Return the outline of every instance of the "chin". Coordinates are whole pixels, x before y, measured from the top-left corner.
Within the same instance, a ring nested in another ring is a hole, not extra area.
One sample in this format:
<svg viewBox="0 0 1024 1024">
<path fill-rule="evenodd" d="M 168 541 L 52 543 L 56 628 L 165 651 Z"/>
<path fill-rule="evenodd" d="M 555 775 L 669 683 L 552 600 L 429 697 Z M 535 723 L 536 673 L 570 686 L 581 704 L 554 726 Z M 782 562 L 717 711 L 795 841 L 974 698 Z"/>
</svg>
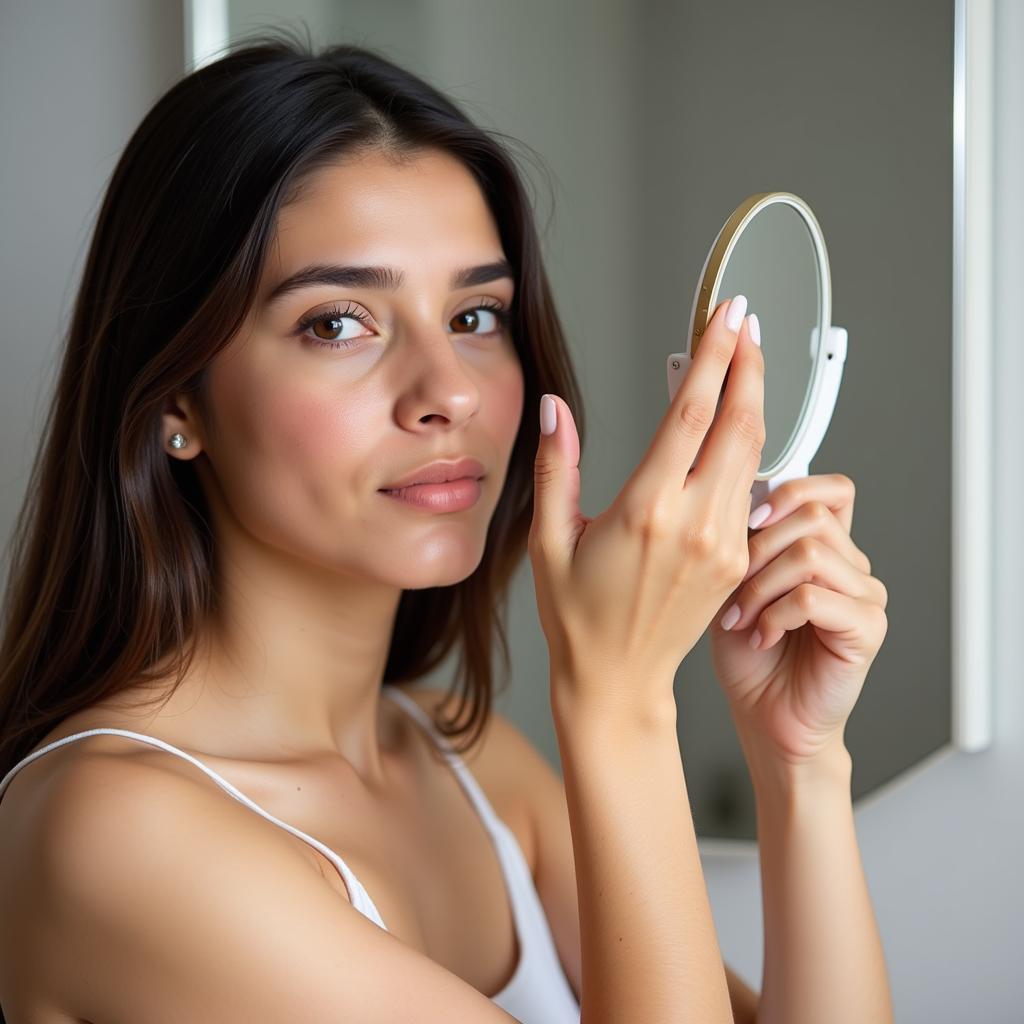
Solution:
<svg viewBox="0 0 1024 1024">
<path fill-rule="evenodd" d="M 464 551 L 457 553 L 451 549 L 451 545 L 445 544 L 436 546 L 445 548 L 444 552 L 436 552 L 436 557 L 418 559 L 414 556 L 409 556 L 395 580 L 402 589 L 415 590 L 436 587 L 448 587 L 462 582 L 474 573 L 482 561 L 484 550 L 483 543 L 472 553 Z M 420 549 L 430 546 L 424 543 Z"/>
</svg>

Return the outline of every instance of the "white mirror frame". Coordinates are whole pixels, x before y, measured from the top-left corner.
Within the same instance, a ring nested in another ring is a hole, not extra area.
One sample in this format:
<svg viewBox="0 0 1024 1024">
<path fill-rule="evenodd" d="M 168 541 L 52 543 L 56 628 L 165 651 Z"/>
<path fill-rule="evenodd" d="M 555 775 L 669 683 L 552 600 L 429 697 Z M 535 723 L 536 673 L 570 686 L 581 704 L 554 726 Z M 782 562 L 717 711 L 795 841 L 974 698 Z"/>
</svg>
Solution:
<svg viewBox="0 0 1024 1024">
<path fill-rule="evenodd" d="M 953 118 L 952 442 L 951 625 L 952 749 L 970 752 L 986 749 L 992 742 L 993 598 L 993 541 L 991 519 L 993 504 L 993 374 L 994 362 L 992 297 L 993 247 L 993 109 L 994 0 L 955 0 Z M 224 54 L 230 41 L 227 0 L 183 0 L 186 71 L 191 71 Z"/>
<path fill-rule="evenodd" d="M 808 356 L 812 369 L 799 413 L 785 447 L 767 468 L 756 470 L 751 490 L 751 507 L 756 508 L 770 497 L 771 492 L 787 481 L 808 476 L 810 465 L 829 426 L 839 394 L 847 351 L 848 331 L 831 324 L 831 283 L 827 249 L 821 227 L 809 205 L 790 191 L 758 192 L 747 197 L 729 216 L 710 247 L 695 288 L 689 321 L 687 352 L 671 352 L 666 359 L 666 372 L 670 404 L 688 375 L 700 339 L 722 298 L 720 290 L 731 257 L 745 230 L 757 215 L 770 206 L 788 205 L 801 217 L 813 248 L 816 271 L 817 322 L 810 331 Z M 822 328 L 826 334 L 824 344 L 820 342 Z M 719 396 L 718 409 L 722 405 L 723 393 Z M 699 460 L 704 443 L 696 453 Z"/>
<path fill-rule="evenodd" d="M 993 246 L 994 0 L 955 0 L 953 128 L 952 452 L 952 511 L 951 646 L 953 691 L 952 710 L 952 747 L 971 752 L 986 749 L 992 742 L 993 645 L 993 541 L 991 520 L 994 482 L 992 463 L 993 443 L 994 357 L 992 300 Z"/>
</svg>

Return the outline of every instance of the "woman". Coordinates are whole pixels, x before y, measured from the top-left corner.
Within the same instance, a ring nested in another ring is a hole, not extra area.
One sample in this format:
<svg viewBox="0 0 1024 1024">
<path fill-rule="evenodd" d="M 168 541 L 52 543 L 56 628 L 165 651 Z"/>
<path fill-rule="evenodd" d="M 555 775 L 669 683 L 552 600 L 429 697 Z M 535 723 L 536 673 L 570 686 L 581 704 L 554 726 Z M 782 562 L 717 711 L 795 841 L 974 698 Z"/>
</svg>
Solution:
<svg viewBox="0 0 1024 1024">
<path fill-rule="evenodd" d="M 9 1021 L 586 1021 L 890 1021 L 884 964 L 854 836 L 843 728 L 885 630 L 885 590 L 849 536 L 854 488 L 844 476 L 813 477 L 781 486 L 748 549 L 749 492 L 763 442 L 763 371 L 755 320 L 741 296 L 722 304 L 649 452 L 608 511 L 593 519 L 579 513 L 580 396 L 546 278 L 524 184 L 507 150 L 434 88 L 375 53 L 353 46 L 310 49 L 271 37 L 185 76 L 148 113 L 118 163 L 98 218 L 39 460 L 16 536 L 0 661 L 0 997 Z M 711 622 L 716 662 L 757 788 L 767 950 L 761 1002 L 721 960 L 700 867 L 678 747 L 672 686 L 677 666 Z M 509 660 L 497 610 L 524 551 L 529 552 L 550 660 L 550 693 L 566 786 L 524 736 L 492 709 L 491 629 Z M 460 642 L 458 685 L 449 693 L 402 689 L 436 666 Z M 730 364 L 722 417 L 708 421 Z"/>
</svg>

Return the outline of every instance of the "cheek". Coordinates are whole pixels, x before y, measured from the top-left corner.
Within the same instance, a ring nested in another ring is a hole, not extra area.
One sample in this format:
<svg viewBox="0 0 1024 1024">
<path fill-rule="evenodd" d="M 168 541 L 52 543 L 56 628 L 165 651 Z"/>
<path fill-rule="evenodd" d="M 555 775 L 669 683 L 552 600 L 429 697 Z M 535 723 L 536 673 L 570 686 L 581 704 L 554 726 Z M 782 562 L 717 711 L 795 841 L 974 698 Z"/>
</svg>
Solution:
<svg viewBox="0 0 1024 1024">
<path fill-rule="evenodd" d="M 483 398 L 484 406 L 487 410 L 495 443 L 509 455 L 518 432 L 523 413 L 524 379 L 520 363 L 517 360 L 510 364 L 506 372 L 495 377 L 490 392 Z"/>
<path fill-rule="evenodd" d="M 368 462 L 368 451 L 373 444 L 371 411 L 366 408 L 368 399 L 353 388 L 342 401 L 326 387 L 317 387 L 307 378 L 290 379 L 282 374 L 247 374 L 240 368 L 226 380 L 222 391 L 223 405 L 231 419 L 231 454 L 224 452 L 233 464 L 236 485 L 271 515 L 308 515 L 319 511 L 338 512 L 337 503 Z"/>
<path fill-rule="evenodd" d="M 344 400 L 298 386 L 293 389 L 276 389 L 272 399 L 267 402 L 261 428 L 266 437 L 267 449 L 277 460 L 335 467 L 357 462 L 365 440 L 366 411 L 360 408 L 358 396 L 354 393 L 346 394 Z"/>
</svg>

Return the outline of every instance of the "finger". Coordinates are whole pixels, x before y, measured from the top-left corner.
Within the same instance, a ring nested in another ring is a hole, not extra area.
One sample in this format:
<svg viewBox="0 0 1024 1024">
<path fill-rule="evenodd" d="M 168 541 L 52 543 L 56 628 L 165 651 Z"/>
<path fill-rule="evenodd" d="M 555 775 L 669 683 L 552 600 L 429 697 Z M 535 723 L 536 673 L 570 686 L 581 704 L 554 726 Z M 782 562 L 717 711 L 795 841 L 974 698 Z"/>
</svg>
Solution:
<svg viewBox="0 0 1024 1024">
<path fill-rule="evenodd" d="M 878 605 L 805 582 L 762 611 L 757 620 L 755 632 L 751 634 L 751 647 L 764 651 L 778 642 L 786 632 L 796 630 L 809 623 L 823 631 L 818 637 L 838 656 L 847 655 L 854 659 L 868 649 L 877 650 L 888 626 L 885 613 Z"/>
<path fill-rule="evenodd" d="M 699 462 L 687 482 L 688 487 L 697 485 L 705 488 L 723 504 L 733 502 L 739 495 L 747 505 L 765 437 L 764 406 L 764 361 L 760 346 L 753 341 L 750 332 L 750 316 L 743 321 L 736 352 L 730 368 L 720 411 L 700 453 Z"/>
<path fill-rule="evenodd" d="M 713 421 L 724 378 L 736 347 L 740 324 L 732 318 L 745 314 L 746 298 L 738 295 L 718 306 L 699 343 L 692 365 L 661 422 L 647 452 L 625 485 L 642 505 L 648 505 L 657 497 L 673 491 L 682 487 Z"/>
<path fill-rule="evenodd" d="M 854 567 L 867 574 L 871 573 L 871 564 L 866 554 L 859 549 L 829 506 L 819 501 L 811 501 L 767 528 L 760 528 L 748 538 L 749 565 L 743 580 L 750 578 L 804 536 L 813 537 L 835 549 Z"/>
<path fill-rule="evenodd" d="M 539 549 L 547 562 L 563 568 L 570 562 L 581 527 L 580 496 L 580 443 L 574 416 L 567 403 L 557 395 L 550 395 L 554 415 L 550 422 L 542 400 L 540 411 L 540 433 L 534 464 L 534 508 L 529 539 L 531 549 Z M 555 428 L 548 434 L 544 433 L 545 427 L 551 425 Z"/>
<path fill-rule="evenodd" d="M 762 570 L 744 583 L 735 594 L 735 599 L 719 622 L 724 630 L 741 631 L 756 623 L 760 615 L 769 605 L 804 583 L 812 583 L 839 593 L 885 606 L 885 589 L 880 581 L 859 571 L 833 548 L 814 538 L 804 537 L 791 546 Z"/>
<path fill-rule="evenodd" d="M 820 501 L 830 507 L 847 533 L 851 532 L 855 495 L 855 485 L 849 477 L 843 474 L 810 475 L 785 482 L 772 492 L 767 503 L 771 508 L 771 513 L 756 529 L 761 529 L 780 520 L 802 504 L 813 501 Z"/>
</svg>

